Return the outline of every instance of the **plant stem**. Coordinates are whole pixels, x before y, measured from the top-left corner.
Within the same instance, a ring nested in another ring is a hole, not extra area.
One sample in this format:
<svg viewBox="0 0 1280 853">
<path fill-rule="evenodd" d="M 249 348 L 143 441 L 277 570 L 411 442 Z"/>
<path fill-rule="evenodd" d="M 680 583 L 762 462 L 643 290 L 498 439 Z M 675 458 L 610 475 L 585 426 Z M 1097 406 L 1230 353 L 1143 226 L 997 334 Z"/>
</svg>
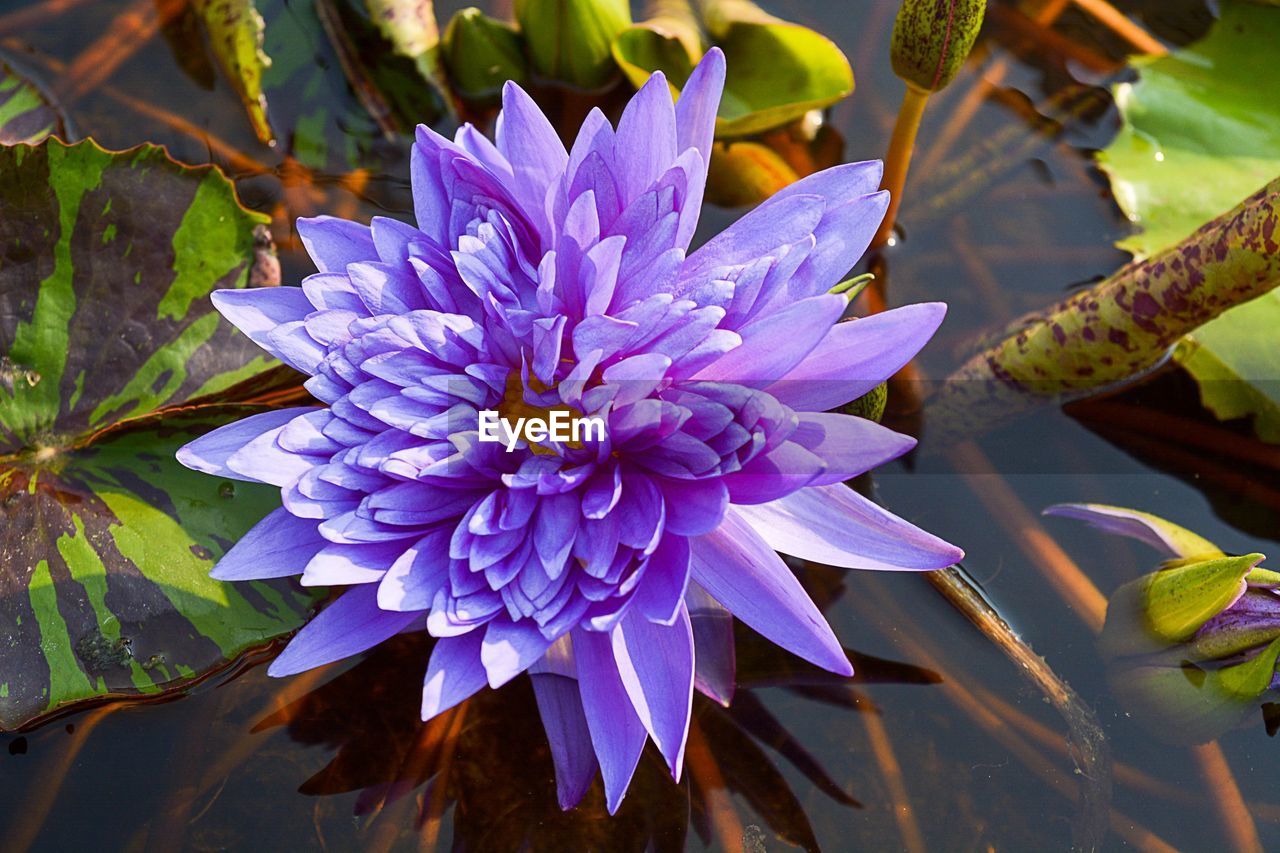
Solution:
<svg viewBox="0 0 1280 853">
<path fill-rule="evenodd" d="M 1015 322 L 999 342 L 983 350 L 953 372 L 928 408 L 929 421 L 942 427 L 941 443 L 969 438 L 1050 401 L 1056 402 L 1091 395 L 1136 379 L 1159 365 L 1180 338 L 1232 307 L 1262 295 L 1280 284 L 1280 254 L 1275 253 L 1272 232 L 1280 215 L 1280 182 L 1279 178 L 1182 241 L 1144 260 L 1133 261 L 1097 285 L 1074 292 L 1069 298 Z"/>
<path fill-rule="evenodd" d="M 1105 0 L 1074 0 L 1075 5 L 1102 23 L 1138 50 L 1144 53 L 1158 56 L 1167 54 L 1167 49 L 1157 40 Z"/>
<path fill-rule="evenodd" d="M 885 163 L 885 169 L 881 188 L 890 191 L 890 200 L 888 210 L 872 243 L 873 248 L 885 245 L 891 238 L 920 124 L 930 93 L 907 83 L 903 99 L 896 121 Z"/>
</svg>

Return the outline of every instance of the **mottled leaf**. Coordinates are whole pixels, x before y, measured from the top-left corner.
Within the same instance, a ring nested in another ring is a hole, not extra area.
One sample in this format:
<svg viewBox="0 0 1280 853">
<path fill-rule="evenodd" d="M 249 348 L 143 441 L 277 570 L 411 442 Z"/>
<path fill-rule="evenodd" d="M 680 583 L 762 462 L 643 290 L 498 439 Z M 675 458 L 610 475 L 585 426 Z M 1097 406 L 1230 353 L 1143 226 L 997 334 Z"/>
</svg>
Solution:
<svg viewBox="0 0 1280 853">
<path fill-rule="evenodd" d="M 1117 139 L 1099 156 L 1122 210 L 1143 229 L 1118 244 L 1142 257 L 1181 239 L 1280 173 L 1280 69 L 1275 60 L 1275 46 L 1280 40 L 1280 10 L 1229 0 L 1222 5 L 1222 17 L 1207 37 L 1164 58 L 1138 61 L 1140 80 L 1116 86 L 1115 97 L 1125 123 Z M 1190 334 L 1179 347 L 1175 356 L 1199 383 L 1203 404 L 1223 420 L 1252 416 L 1260 438 L 1280 443 L 1280 347 L 1257 345 L 1270 338 L 1280 319 L 1280 295 L 1271 293 L 1227 313 Z M 1280 229 L 1271 224 L 1271 252 L 1280 251 Z"/>
<path fill-rule="evenodd" d="M 214 53 L 245 108 L 256 135 L 263 143 L 274 144 L 274 135 L 267 116 L 267 101 L 263 91 L 263 79 L 265 71 L 272 63 L 264 48 L 265 23 L 255 6 L 254 0 L 193 0 L 194 8 L 205 24 Z"/>
<path fill-rule="evenodd" d="M 63 117 L 48 95 L 6 62 L 0 59 L 0 145 L 12 145 L 20 143 L 35 144 L 50 135 L 65 135 Z"/>
<path fill-rule="evenodd" d="M 182 468 L 173 455 L 194 436 L 255 409 L 184 405 L 251 380 L 266 391 L 279 389 L 269 361 L 214 311 L 207 296 L 214 288 L 245 286 L 261 247 L 255 232 L 266 219 L 240 207 L 231 185 L 216 169 L 183 167 L 154 145 L 113 154 L 88 141 L 71 146 L 54 141 L 0 149 L 0 399 L 0 728 L 14 728 L 79 701 L 107 696 L 150 694 L 188 684 L 250 648 L 297 627 L 306 616 L 311 598 L 282 584 L 230 585 L 207 577 L 218 556 L 279 500 L 271 488 L 221 481 Z M 169 417 L 156 413 L 182 405 Z"/>
</svg>

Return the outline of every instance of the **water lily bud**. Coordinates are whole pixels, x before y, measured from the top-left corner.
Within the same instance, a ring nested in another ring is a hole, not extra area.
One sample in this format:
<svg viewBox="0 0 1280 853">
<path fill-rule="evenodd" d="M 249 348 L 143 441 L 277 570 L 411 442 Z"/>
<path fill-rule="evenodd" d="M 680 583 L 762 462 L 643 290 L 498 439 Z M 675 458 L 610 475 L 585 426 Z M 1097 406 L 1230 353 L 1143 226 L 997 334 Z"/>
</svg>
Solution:
<svg viewBox="0 0 1280 853">
<path fill-rule="evenodd" d="M 860 417 L 879 423 L 883 416 L 886 408 L 888 396 L 888 388 L 887 383 L 881 383 L 869 392 L 847 404 L 841 409 L 843 413 Z"/>
<path fill-rule="evenodd" d="M 1274 698 L 1280 679 L 1276 673 L 1276 657 L 1280 650 L 1280 595 L 1276 595 L 1271 571 L 1253 569 L 1262 555 L 1191 561 L 1153 573 L 1121 587 L 1111 596 L 1100 645 L 1113 691 L 1131 714 L 1158 725 L 1161 738 L 1177 742 L 1205 742 L 1250 718 L 1260 702 Z"/>
<path fill-rule="evenodd" d="M 895 20 L 891 43 L 891 59 L 894 72 L 908 84 L 926 92 L 940 91 L 951 82 L 968 56 L 982 24 L 987 0 L 904 0 Z"/>
<path fill-rule="evenodd" d="M 522 84 L 527 80 L 528 70 L 520 35 L 512 26 L 485 15 L 474 6 L 458 11 L 449 22 L 444 35 L 444 59 L 453 88 L 461 97 L 471 100 L 497 99 L 506 80 L 512 80 Z"/>
<path fill-rule="evenodd" d="M 515 0 L 515 14 L 526 40 L 534 70 L 540 75 L 586 89 L 600 88 L 609 82 L 619 71 L 612 55 L 613 39 L 632 22 L 628 0 Z"/>
</svg>

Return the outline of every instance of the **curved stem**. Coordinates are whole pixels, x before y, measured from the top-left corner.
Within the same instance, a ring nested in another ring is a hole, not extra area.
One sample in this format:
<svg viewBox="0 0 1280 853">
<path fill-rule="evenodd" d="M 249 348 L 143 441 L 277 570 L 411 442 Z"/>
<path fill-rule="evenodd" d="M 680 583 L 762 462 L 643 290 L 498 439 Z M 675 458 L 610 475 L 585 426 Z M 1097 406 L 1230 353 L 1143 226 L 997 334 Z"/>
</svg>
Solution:
<svg viewBox="0 0 1280 853">
<path fill-rule="evenodd" d="M 890 200 L 888 210 L 872 243 L 873 248 L 885 245 L 892 235 L 919 127 L 930 93 L 908 83 L 897 118 L 885 162 L 885 168 L 881 188 L 890 191 Z"/>
</svg>

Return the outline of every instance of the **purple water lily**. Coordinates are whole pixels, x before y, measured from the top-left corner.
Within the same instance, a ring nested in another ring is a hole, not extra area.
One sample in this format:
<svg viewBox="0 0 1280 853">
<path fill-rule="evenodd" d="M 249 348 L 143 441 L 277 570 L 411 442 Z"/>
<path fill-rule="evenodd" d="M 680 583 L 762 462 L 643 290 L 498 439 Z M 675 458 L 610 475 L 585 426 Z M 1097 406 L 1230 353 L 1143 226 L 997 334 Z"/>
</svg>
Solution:
<svg viewBox="0 0 1280 853">
<path fill-rule="evenodd" d="M 909 450 L 914 441 L 864 419 L 829 412 L 874 388 L 913 357 L 942 321 L 942 304 L 915 305 L 841 324 L 847 297 L 827 293 L 864 252 L 887 207 L 879 163 L 854 163 L 824 171 L 789 186 L 691 254 L 725 68 L 723 55 L 713 49 L 694 72 L 674 106 L 667 81 L 656 73 L 630 102 L 615 129 L 598 110 L 589 115 L 569 152 L 523 90 L 508 83 L 493 143 L 467 125 L 451 141 L 421 126 L 411 155 L 416 226 L 380 217 L 367 226 L 326 217 L 298 220 L 299 234 L 320 271 L 293 287 L 219 291 L 217 309 L 267 351 L 310 376 L 305 386 L 323 405 L 264 413 L 219 429 L 182 449 L 181 461 L 203 472 L 280 486 L 284 502 L 221 558 L 214 576 L 237 581 L 300 574 L 302 584 L 351 587 L 300 631 L 269 671 L 288 675 L 355 654 L 401 631 L 423 626 L 437 639 L 425 671 L 423 719 L 529 670 L 555 759 L 560 803 L 574 806 L 601 768 L 610 811 L 617 809 L 648 737 L 680 777 L 694 686 L 725 702 L 733 685 L 732 656 L 723 645 L 728 610 L 769 639 L 827 670 L 852 673 L 841 645 L 777 552 L 844 567 L 925 570 L 954 564 L 961 551 L 882 510 L 842 483 Z M 529 433 L 510 450 L 480 434 L 481 411 L 507 419 L 558 411 L 605 422 L 604 436 L 565 442 Z"/>
</svg>

